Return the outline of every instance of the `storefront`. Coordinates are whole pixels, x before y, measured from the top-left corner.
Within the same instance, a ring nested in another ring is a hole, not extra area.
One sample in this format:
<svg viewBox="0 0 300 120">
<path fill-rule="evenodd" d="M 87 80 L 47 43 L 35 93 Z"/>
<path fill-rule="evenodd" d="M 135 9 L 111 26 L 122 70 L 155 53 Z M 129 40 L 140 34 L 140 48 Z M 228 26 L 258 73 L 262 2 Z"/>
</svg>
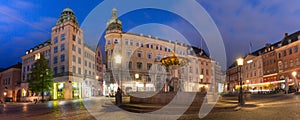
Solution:
<svg viewBox="0 0 300 120">
<path fill-rule="evenodd" d="M 65 84 L 67 83 L 63 82 L 56 82 L 58 83 L 54 83 L 53 86 L 53 92 L 52 90 L 53 94 L 52 92 L 53 97 L 51 98 L 56 99 L 64 99 L 67 97 L 65 97 L 67 93 L 66 92 L 71 90 L 67 90 L 67 88 Z M 74 99 L 78 99 L 82 98 L 82 96 L 81 83 L 77 82 L 72 82 L 72 88 L 71 92 L 73 100 Z"/>
</svg>

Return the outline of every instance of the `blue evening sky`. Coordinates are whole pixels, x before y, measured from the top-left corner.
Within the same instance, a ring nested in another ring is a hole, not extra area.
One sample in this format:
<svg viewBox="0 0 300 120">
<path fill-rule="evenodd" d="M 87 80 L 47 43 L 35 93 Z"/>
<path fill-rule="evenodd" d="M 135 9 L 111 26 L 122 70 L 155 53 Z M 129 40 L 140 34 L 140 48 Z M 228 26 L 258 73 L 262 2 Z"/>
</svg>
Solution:
<svg viewBox="0 0 300 120">
<path fill-rule="evenodd" d="M 244 55 L 249 51 L 249 43 L 252 42 L 252 51 L 263 47 L 266 42 L 273 43 L 282 39 L 285 32 L 290 34 L 299 30 L 300 26 L 299 18 L 300 14 L 299 0 L 292 0 L 288 1 L 278 0 L 267 1 L 259 0 L 197 0 L 197 2 L 203 6 L 215 22 L 223 38 L 225 46 L 227 58 L 227 64 L 230 65 L 237 56 Z M 21 61 L 21 56 L 23 56 L 25 51 L 42 42 L 50 38 L 51 29 L 55 24 L 61 12 L 64 8 L 69 7 L 74 11 L 80 25 L 93 8 L 103 1 L 93 0 L 46 0 L 1 0 L 0 5 L 0 67 L 7 67 Z M 170 12 L 156 9 L 141 9 L 125 14 L 120 17 L 123 23 L 124 31 L 131 31 L 148 35 L 149 34 L 160 38 L 173 40 L 177 39 L 181 40 L 185 38 L 192 44 L 200 47 L 200 43 L 194 41 L 201 39 L 201 35 L 185 20 L 179 16 Z M 147 23 L 158 23 L 164 25 L 157 25 L 155 32 L 144 28 L 150 28 L 156 25 L 151 24 L 143 26 L 138 26 Z M 175 29 L 182 35 L 167 36 L 166 33 L 172 31 L 171 28 Z M 112 11 L 102 11 L 100 14 L 110 15 Z M 110 18 L 102 18 L 101 19 L 107 20 Z M 189 6 L 183 9 L 190 9 Z M 196 15 L 194 12 L 190 14 Z M 127 4 L 134 4 L 129 2 Z"/>
</svg>

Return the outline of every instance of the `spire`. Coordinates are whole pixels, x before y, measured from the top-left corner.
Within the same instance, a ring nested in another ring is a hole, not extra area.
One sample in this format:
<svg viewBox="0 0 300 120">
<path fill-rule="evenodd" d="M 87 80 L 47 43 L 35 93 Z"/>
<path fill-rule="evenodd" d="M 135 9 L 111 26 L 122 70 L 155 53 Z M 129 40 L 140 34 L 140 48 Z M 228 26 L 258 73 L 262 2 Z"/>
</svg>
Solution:
<svg viewBox="0 0 300 120">
<path fill-rule="evenodd" d="M 112 19 L 117 19 L 118 18 L 117 14 L 117 10 L 118 9 L 114 8 L 112 10 Z"/>
<path fill-rule="evenodd" d="M 110 20 L 108 20 L 107 25 L 107 29 L 106 27 L 107 32 L 122 32 L 122 23 L 118 18 L 117 14 L 117 10 L 118 9 L 114 8 L 112 10 L 112 16 Z"/>
</svg>

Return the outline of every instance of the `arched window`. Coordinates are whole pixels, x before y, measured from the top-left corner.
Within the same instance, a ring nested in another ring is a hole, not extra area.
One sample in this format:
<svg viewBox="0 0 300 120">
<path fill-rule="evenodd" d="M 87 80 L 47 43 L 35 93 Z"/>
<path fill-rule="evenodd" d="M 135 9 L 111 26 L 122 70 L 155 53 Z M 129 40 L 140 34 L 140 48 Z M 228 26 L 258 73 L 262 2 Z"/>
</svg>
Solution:
<svg viewBox="0 0 300 120">
<path fill-rule="evenodd" d="M 114 39 L 114 44 L 118 44 L 118 39 Z"/>
</svg>

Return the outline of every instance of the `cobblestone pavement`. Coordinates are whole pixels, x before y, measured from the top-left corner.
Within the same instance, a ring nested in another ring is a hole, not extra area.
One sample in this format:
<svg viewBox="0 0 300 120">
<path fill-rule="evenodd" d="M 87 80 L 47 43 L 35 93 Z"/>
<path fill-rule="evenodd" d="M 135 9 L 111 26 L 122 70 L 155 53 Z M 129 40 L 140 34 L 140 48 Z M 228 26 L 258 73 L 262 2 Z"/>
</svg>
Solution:
<svg viewBox="0 0 300 120">
<path fill-rule="evenodd" d="M 45 103 L 34 104 L 32 103 L 15 103 L 13 104 L 9 103 L 0 105 L 0 120 L 57 120 L 55 119 L 64 120 L 96 120 L 94 119 L 103 120 L 162 120 L 166 119 L 195 120 L 200 119 L 198 114 L 200 106 L 192 105 L 182 114 L 176 111 L 185 110 L 185 106 L 169 106 L 168 111 L 151 112 L 165 106 L 153 105 L 124 104 L 126 110 L 138 112 L 140 109 L 149 113 L 135 113 L 126 111 L 114 105 L 111 98 L 101 97 L 92 98 L 81 100 L 59 101 L 52 101 Z M 256 119 L 263 120 L 280 120 L 284 119 L 293 120 L 299 120 L 300 118 L 299 113 L 300 95 L 288 94 L 290 95 L 249 95 L 246 99 L 246 105 L 241 107 L 237 106 L 237 101 L 236 97 L 224 97 L 218 102 L 210 113 L 202 119 L 207 120 L 252 120 Z"/>
</svg>

